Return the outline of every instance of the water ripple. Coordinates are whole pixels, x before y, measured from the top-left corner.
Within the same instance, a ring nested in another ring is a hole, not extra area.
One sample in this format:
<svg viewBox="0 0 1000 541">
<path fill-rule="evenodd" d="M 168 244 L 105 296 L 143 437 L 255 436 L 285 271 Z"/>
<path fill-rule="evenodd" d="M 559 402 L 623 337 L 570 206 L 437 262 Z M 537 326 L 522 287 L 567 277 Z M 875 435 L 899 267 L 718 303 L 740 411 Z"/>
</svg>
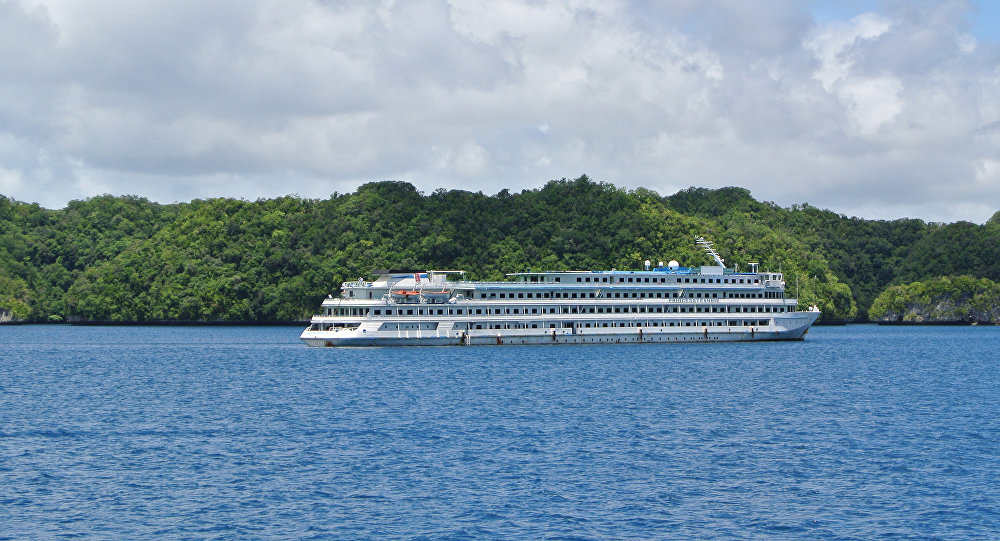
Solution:
<svg viewBox="0 0 1000 541">
<path fill-rule="evenodd" d="M 0 363 L 0 539 L 79 537 L 443 539 L 496 538 L 567 539 L 731 538 L 802 539 L 975 539 L 1000 537 L 1000 379 L 994 358 L 1000 347 L 1000 328 L 816 328 L 803 343 L 489 348 L 310 349 L 301 346 L 290 328 L 22 327 L 0 328 L 8 345 Z"/>
</svg>

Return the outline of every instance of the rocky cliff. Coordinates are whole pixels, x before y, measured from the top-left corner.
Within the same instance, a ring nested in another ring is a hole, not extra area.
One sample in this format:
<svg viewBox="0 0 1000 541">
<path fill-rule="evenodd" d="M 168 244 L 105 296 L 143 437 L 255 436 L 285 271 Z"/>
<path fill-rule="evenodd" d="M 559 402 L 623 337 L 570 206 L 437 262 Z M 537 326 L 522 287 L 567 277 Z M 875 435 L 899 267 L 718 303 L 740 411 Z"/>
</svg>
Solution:
<svg viewBox="0 0 1000 541">
<path fill-rule="evenodd" d="M 915 303 L 907 304 L 904 311 L 900 313 L 891 310 L 881 317 L 874 320 L 880 323 L 921 324 L 1000 324 L 1000 307 L 995 306 L 990 310 L 982 310 L 971 307 L 969 303 L 946 298 L 937 300 L 930 304 L 919 304 Z"/>
<path fill-rule="evenodd" d="M 961 276 L 957 277 L 941 277 L 928 281 L 890 287 L 876 299 L 869 314 L 873 321 L 888 324 L 1000 324 L 1000 285 L 988 280 Z"/>
</svg>

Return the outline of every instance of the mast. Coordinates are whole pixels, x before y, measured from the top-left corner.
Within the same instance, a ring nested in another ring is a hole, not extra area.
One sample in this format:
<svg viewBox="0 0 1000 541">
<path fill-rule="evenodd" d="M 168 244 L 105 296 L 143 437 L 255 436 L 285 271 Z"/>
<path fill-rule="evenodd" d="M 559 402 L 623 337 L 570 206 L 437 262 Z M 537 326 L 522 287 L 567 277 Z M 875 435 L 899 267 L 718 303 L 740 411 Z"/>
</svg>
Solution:
<svg viewBox="0 0 1000 541">
<path fill-rule="evenodd" d="M 724 261 L 719 255 L 714 248 L 712 243 L 706 240 L 700 236 L 696 236 L 696 243 L 704 249 L 706 253 L 712 257 L 718 266 L 725 268 Z"/>
</svg>

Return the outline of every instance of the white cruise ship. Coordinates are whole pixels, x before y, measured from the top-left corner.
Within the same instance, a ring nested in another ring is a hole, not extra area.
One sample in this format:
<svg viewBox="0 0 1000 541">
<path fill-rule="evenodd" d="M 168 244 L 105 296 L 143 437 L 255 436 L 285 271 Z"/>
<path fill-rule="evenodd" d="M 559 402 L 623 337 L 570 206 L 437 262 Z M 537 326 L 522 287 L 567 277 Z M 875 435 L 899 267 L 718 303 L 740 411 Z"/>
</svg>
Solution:
<svg viewBox="0 0 1000 541">
<path fill-rule="evenodd" d="M 654 267 L 646 260 L 643 270 L 524 272 L 509 274 L 507 281 L 465 281 L 464 271 L 374 271 L 375 281 L 344 282 L 340 296 L 324 299 L 321 313 L 314 316 L 300 337 L 310 346 L 478 345 L 699 342 L 801 340 L 821 313 L 815 307 L 799 312 L 796 299 L 786 298 L 782 273 L 760 272 L 753 262 L 746 273 L 727 268 L 710 243 L 699 237 L 697 241 L 715 261 L 715 266 L 683 267 L 674 261 Z"/>
</svg>

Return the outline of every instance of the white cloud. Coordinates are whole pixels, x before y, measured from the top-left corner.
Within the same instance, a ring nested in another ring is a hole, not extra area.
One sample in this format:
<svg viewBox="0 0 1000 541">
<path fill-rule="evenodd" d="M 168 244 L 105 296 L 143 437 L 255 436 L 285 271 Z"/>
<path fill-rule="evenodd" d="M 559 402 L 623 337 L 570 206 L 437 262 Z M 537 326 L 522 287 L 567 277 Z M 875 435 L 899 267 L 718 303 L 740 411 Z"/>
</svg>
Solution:
<svg viewBox="0 0 1000 541">
<path fill-rule="evenodd" d="M 18 192 L 23 186 L 24 182 L 22 175 L 19 171 L 0 167 L 0 194 Z"/>
<path fill-rule="evenodd" d="M 291 193 L 320 197 L 378 179 L 409 180 L 423 188 L 535 188 L 549 179 L 582 174 L 628 187 L 644 186 L 666 193 L 689 186 L 745 185 L 758 197 L 786 205 L 799 201 L 867 217 L 915 216 L 935 220 L 984 220 L 1000 207 L 997 173 L 1000 78 L 998 44 L 978 41 L 968 33 L 970 8 L 964 1 L 886 2 L 883 11 L 819 23 L 810 16 L 808 0 L 633 2 L 499 0 L 495 2 L 400 1 L 172 1 L 0 0 L 0 191 L 15 198 L 61 207 L 67 200 L 105 192 L 134 193 L 166 201 L 221 195 L 253 198 Z"/>
</svg>

